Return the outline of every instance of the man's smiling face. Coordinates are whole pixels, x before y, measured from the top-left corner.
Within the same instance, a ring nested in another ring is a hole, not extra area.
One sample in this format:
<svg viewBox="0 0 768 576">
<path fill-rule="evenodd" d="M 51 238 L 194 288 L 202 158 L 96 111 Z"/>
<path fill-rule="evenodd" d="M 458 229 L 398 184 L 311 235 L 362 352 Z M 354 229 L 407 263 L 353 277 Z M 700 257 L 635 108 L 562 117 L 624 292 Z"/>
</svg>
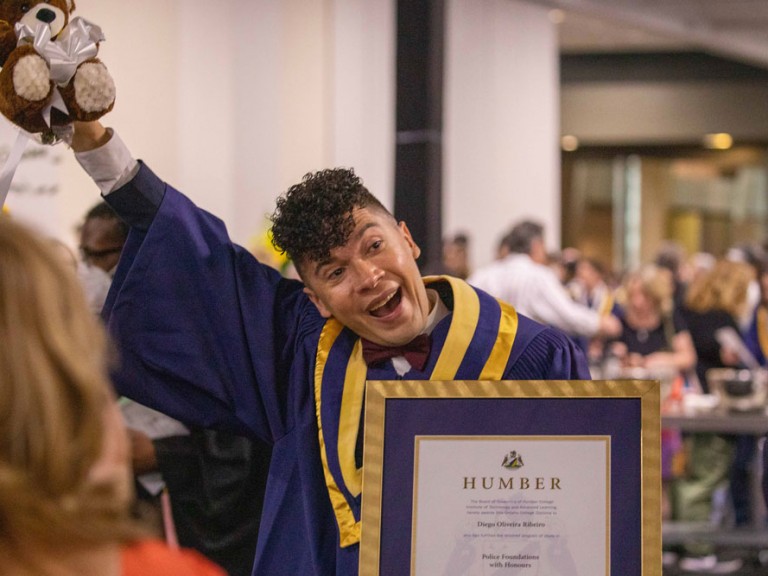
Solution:
<svg viewBox="0 0 768 576">
<path fill-rule="evenodd" d="M 300 266 L 306 286 L 305 291 L 324 317 L 333 317 L 360 336 L 379 344 L 393 346 L 407 343 L 424 330 L 429 312 L 428 297 L 416 263 L 420 250 L 413 240 L 405 224 L 398 224 L 391 215 L 375 208 L 356 208 L 352 213 L 356 225 L 346 244 L 331 250 L 329 260 L 321 262 L 307 261 Z"/>
</svg>

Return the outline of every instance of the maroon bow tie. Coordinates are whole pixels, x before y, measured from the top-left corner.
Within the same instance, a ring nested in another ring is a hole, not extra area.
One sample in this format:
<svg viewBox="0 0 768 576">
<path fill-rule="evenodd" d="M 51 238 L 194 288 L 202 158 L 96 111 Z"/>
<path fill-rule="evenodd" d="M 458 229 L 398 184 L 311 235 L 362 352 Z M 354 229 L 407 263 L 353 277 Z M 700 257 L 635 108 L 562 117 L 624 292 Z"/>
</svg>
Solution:
<svg viewBox="0 0 768 576">
<path fill-rule="evenodd" d="M 429 353 L 431 344 L 429 335 L 425 334 L 421 334 L 405 345 L 391 347 L 378 344 L 362 338 L 362 353 L 366 364 L 371 365 L 391 359 L 398 356 L 404 356 L 411 366 L 420 371 L 424 369 Z"/>
</svg>

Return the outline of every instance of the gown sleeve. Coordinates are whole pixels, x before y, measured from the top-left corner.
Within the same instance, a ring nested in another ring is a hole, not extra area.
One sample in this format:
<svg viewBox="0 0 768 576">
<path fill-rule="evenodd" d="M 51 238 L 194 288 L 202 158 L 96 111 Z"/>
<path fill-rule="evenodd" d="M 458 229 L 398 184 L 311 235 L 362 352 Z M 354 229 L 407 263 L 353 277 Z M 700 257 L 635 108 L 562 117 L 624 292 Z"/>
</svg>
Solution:
<svg viewBox="0 0 768 576">
<path fill-rule="evenodd" d="M 299 282 L 283 279 L 276 270 L 257 262 L 253 256 L 230 240 L 221 220 L 196 207 L 188 198 L 164 183 L 142 164 L 136 177 L 124 187 L 104 197 L 131 227 L 103 312 L 109 330 L 118 344 L 119 356 L 113 376 L 118 392 L 191 425 L 216 427 L 274 442 L 291 428 L 289 372 L 297 354 L 296 341 L 300 318 L 312 310 Z"/>
<path fill-rule="evenodd" d="M 582 351 L 568 336 L 556 329 L 541 325 L 522 315 L 519 315 L 520 325 L 518 330 L 520 343 L 513 348 L 506 377 L 515 380 L 537 379 L 552 380 L 591 380 L 588 364 Z"/>
</svg>

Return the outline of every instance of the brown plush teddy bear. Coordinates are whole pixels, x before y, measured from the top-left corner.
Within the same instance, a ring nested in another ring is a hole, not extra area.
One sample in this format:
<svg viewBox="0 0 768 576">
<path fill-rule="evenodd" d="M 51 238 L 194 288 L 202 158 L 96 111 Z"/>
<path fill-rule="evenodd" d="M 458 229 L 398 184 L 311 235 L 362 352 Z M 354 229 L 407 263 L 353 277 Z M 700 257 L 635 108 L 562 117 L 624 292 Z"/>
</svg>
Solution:
<svg viewBox="0 0 768 576">
<path fill-rule="evenodd" d="M 115 85 L 107 69 L 96 57 L 99 42 L 104 38 L 98 27 L 81 18 L 70 19 L 71 12 L 75 9 L 74 0 L 50 0 L 46 2 L 31 0 L 0 0 L 0 113 L 27 132 L 40 135 L 43 142 L 50 143 L 57 141 L 63 132 L 57 128 L 70 125 L 75 120 L 88 121 L 98 119 L 113 108 L 115 97 Z"/>
</svg>

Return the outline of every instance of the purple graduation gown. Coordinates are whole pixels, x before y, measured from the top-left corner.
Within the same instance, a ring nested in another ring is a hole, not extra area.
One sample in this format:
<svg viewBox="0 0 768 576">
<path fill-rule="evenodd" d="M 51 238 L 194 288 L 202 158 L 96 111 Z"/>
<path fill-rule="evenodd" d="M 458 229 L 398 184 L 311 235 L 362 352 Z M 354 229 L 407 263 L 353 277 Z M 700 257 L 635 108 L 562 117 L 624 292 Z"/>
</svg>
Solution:
<svg viewBox="0 0 768 576">
<path fill-rule="evenodd" d="M 224 224 L 162 181 L 143 163 L 137 176 L 125 186 L 105 198 L 132 227 L 104 311 L 105 320 L 119 347 L 120 361 L 114 375 L 118 392 L 193 425 L 222 428 L 257 437 L 274 446 L 253 573 L 260 576 L 300 575 L 353 575 L 358 573 L 358 544 L 340 546 L 340 530 L 327 488 L 318 436 L 314 378 L 319 339 L 325 322 L 296 281 L 285 279 L 229 239 Z M 507 380 L 590 379 L 586 363 L 579 349 L 564 334 L 518 315 L 516 333 L 502 376 Z M 499 327 L 499 303 L 479 290 L 480 313 L 471 346 L 454 379 L 478 379 L 483 356 L 488 357 Z M 340 391 L 343 387 L 346 356 L 357 336 L 344 328 L 328 358 L 324 377 Z M 423 373 L 413 369 L 402 377 L 407 380 L 428 379 L 447 336 L 453 313 L 435 327 L 431 355 Z M 367 380 L 399 380 L 391 363 L 368 368 Z M 360 495 L 339 486 L 350 512 L 359 520 Z M 322 430 L 327 439 L 334 437 L 334 401 L 323 402 L 329 430 Z M 327 460 L 337 459 L 334 442 L 326 441 Z M 450 288 L 442 287 L 449 309 L 453 308 Z"/>
</svg>

